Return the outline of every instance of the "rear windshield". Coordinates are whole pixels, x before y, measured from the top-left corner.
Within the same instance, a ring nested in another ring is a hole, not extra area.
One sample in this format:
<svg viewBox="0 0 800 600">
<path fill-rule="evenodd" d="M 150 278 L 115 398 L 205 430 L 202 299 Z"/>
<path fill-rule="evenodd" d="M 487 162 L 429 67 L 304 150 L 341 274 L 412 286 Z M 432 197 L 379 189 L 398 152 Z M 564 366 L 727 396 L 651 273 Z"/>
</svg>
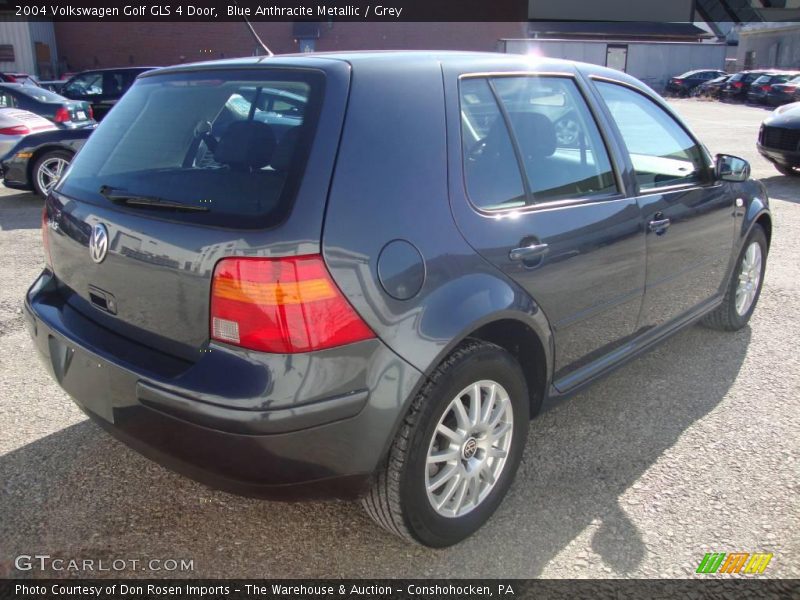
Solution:
<svg viewBox="0 0 800 600">
<path fill-rule="evenodd" d="M 19 88 L 20 93 L 37 100 L 41 102 L 68 102 L 67 99 L 60 95 L 40 87 L 30 86 L 26 86 Z"/>
<path fill-rule="evenodd" d="M 324 76 L 318 71 L 261 69 L 255 70 L 197 71 L 140 78 L 114 107 L 76 157 L 57 190 L 65 195 L 98 204 L 114 202 L 124 209 L 150 212 L 156 217 L 199 222 L 223 227 L 250 228 L 269 226 L 285 218 L 299 182 L 312 141 L 323 93 Z M 176 203 L 187 209 L 180 210 L 163 205 Z M 145 198 L 148 202 L 134 202 Z"/>
<path fill-rule="evenodd" d="M 757 78 L 753 83 L 756 84 L 765 84 L 769 82 L 772 78 L 773 77 L 765 75 Z"/>
</svg>

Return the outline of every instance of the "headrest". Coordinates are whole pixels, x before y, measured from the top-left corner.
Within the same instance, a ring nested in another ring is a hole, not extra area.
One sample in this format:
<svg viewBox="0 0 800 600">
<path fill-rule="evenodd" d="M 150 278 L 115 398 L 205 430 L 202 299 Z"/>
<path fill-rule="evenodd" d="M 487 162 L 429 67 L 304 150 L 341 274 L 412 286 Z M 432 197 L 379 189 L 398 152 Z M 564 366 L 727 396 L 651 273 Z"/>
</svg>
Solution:
<svg viewBox="0 0 800 600">
<path fill-rule="evenodd" d="M 543 158 L 551 156 L 556 151 L 557 139 L 554 125 L 550 119 L 540 113 L 530 112 L 516 112 L 509 115 L 523 158 Z"/>
<path fill-rule="evenodd" d="M 300 126 L 293 126 L 285 132 L 282 138 L 278 144 L 274 152 L 270 163 L 273 169 L 282 172 L 288 171 L 300 131 Z"/>
<path fill-rule="evenodd" d="M 271 126 L 265 123 L 249 120 L 232 122 L 222 135 L 213 152 L 215 160 L 219 163 L 229 165 L 234 168 L 250 168 L 259 169 L 269 164 L 276 147 L 276 140 Z"/>
</svg>

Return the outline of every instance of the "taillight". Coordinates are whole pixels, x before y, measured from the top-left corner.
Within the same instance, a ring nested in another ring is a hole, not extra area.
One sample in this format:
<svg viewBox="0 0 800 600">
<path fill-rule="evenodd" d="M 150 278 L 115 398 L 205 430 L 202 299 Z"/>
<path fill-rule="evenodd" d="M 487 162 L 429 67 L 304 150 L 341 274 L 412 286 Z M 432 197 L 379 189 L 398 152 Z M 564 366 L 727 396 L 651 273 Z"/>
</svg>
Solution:
<svg viewBox="0 0 800 600">
<path fill-rule="evenodd" d="M 42 238 L 46 265 L 52 270 L 52 260 L 50 252 L 48 232 L 49 225 L 49 221 L 47 207 L 47 203 L 45 202 L 42 213 Z"/>
<path fill-rule="evenodd" d="M 373 338 L 374 334 L 355 311 L 336 285 L 319 255 L 272 259 L 252 258 L 226 258 L 218 262 L 213 275 L 211 299 L 211 339 L 255 350 L 274 353 L 296 353 L 324 349 Z"/>
<path fill-rule="evenodd" d="M 681 79 L 674 79 L 673 82 L 674 84 L 679 85 L 683 84 L 683 80 Z"/>
<path fill-rule="evenodd" d="M 89 120 L 90 119 L 94 119 L 94 115 L 92 106 L 90 105 L 89 104 L 87 112 Z"/>
<path fill-rule="evenodd" d="M 738 82 L 733 82 L 732 87 L 739 89 L 743 87 L 743 82 L 737 81 Z"/>
<path fill-rule="evenodd" d="M 59 123 L 67 122 L 71 120 L 70 114 L 66 107 L 62 107 L 64 106 L 58 108 L 55 114 L 54 122 Z"/>
<path fill-rule="evenodd" d="M 765 92 L 769 92 L 771 90 L 771 86 L 769 85 L 762 85 L 761 88 L 761 90 Z"/>
<path fill-rule="evenodd" d="M 792 92 L 796 91 L 797 87 L 796 85 L 786 85 L 784 86 L 783 87 L 783 91 L 786 92 L 792 93 Z"/>
<path fill-rule="evenodd" d="M 17 125 L 3 128 L 0 128 L 0 134 L 7 135 L 28 135 L 31 131 L 27 126 L 23 125 Z"/>
</svg>

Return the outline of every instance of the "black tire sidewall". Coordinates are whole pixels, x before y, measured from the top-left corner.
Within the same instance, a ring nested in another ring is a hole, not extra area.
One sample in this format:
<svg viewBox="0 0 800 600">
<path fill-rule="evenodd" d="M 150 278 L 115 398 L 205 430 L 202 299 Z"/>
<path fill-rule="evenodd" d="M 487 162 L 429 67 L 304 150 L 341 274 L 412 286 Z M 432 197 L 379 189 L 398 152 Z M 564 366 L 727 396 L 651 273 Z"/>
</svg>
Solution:
<svg viewBox="0 0 800 600">
<path fill-rule="evenodd" d="M 450 546 L 464 539 L 479 529 L 492 515 L 502 501 L 512 482 L 523 453 L 529 424 L 529 400 L 527 386 L 521 369 L 512 356 L 499 347 L 486 345 L 448 369 L 436 383 L 430 393 L 427 404 L 420 415 L 419 424 L 411 438 L 406 467 L 402 475 L 400 490 L 405 519 L 411 533 L 425 545 L 436 547 Z M 462 517 L 449 518 L 439 515 L 430 504 L 425 488 L 425 474 L 427 453 L 433 433 L 445 409 L 460 391 L 479 380 L 491 380 L 501 384 L 509 394 L 513 406 L 514 424 L 511 449 L 505 467 L 493 489 L 481 505 Z"/>
<path fill-rule="evenodd" d="M 745 326 L 749 321 L 758 303 L 763 286 L 767 259 L 767 245 L 766 236 L 762 228 L 756 224 L 746 239 L 740 251 L 731 279 L 728 294 L 728 307 L 730 323 L 734 325 L 736 330 Z M 743 315 L 739 315 L 736 309 L 736 291 L 742 264 L 747 249 L 754 241 L 759 243 L 762 255 L 761 272 L 758 287 L 752 303 L 747 312 Z"/>
<path fill-rule="evenodd" d="M 37 158 L 31 171 L 32 186 L 36 194 L 43 198 L 47 195 L 38 185 L 38 172 L 43 162 L 52 158 L 59 157 L 63 158 L 69 162 L 71 162 L 73 155 L 66 151 L 60 150 L 56 150 L 52 151 L 49 151 Z"/>
</svg>

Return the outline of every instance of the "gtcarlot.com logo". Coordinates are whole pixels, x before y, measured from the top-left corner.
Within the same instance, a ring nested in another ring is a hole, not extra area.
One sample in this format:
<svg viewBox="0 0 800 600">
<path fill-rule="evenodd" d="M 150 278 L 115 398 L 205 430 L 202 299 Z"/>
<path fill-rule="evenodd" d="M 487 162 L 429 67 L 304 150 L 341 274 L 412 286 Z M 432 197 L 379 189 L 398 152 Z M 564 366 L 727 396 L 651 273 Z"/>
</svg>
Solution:
<svg viewBox="0 0 800 600">
<path fill-rule="evenodd" d="M 710 574 L 714 573 L 743 574 L 762 574 L 770 563 L 773 557 L 773 553 L 756 553 L 737 552 L 733 553 L 706 553 L 696 570 L 697 573 Z"/>
<path fill-rule="evenodd" d="M 50 555 L 37 554 L 35 555 L 20 555 L 15 558 L 14 563 L 16 569 L 20 571 L 84 572 L 111 572 L 134 571 L 169 572 L 187 572 L 194 571 L 194 559 L 159 559 L 116 558 L 108 559 L 54 557 Z"/>
</svg>

